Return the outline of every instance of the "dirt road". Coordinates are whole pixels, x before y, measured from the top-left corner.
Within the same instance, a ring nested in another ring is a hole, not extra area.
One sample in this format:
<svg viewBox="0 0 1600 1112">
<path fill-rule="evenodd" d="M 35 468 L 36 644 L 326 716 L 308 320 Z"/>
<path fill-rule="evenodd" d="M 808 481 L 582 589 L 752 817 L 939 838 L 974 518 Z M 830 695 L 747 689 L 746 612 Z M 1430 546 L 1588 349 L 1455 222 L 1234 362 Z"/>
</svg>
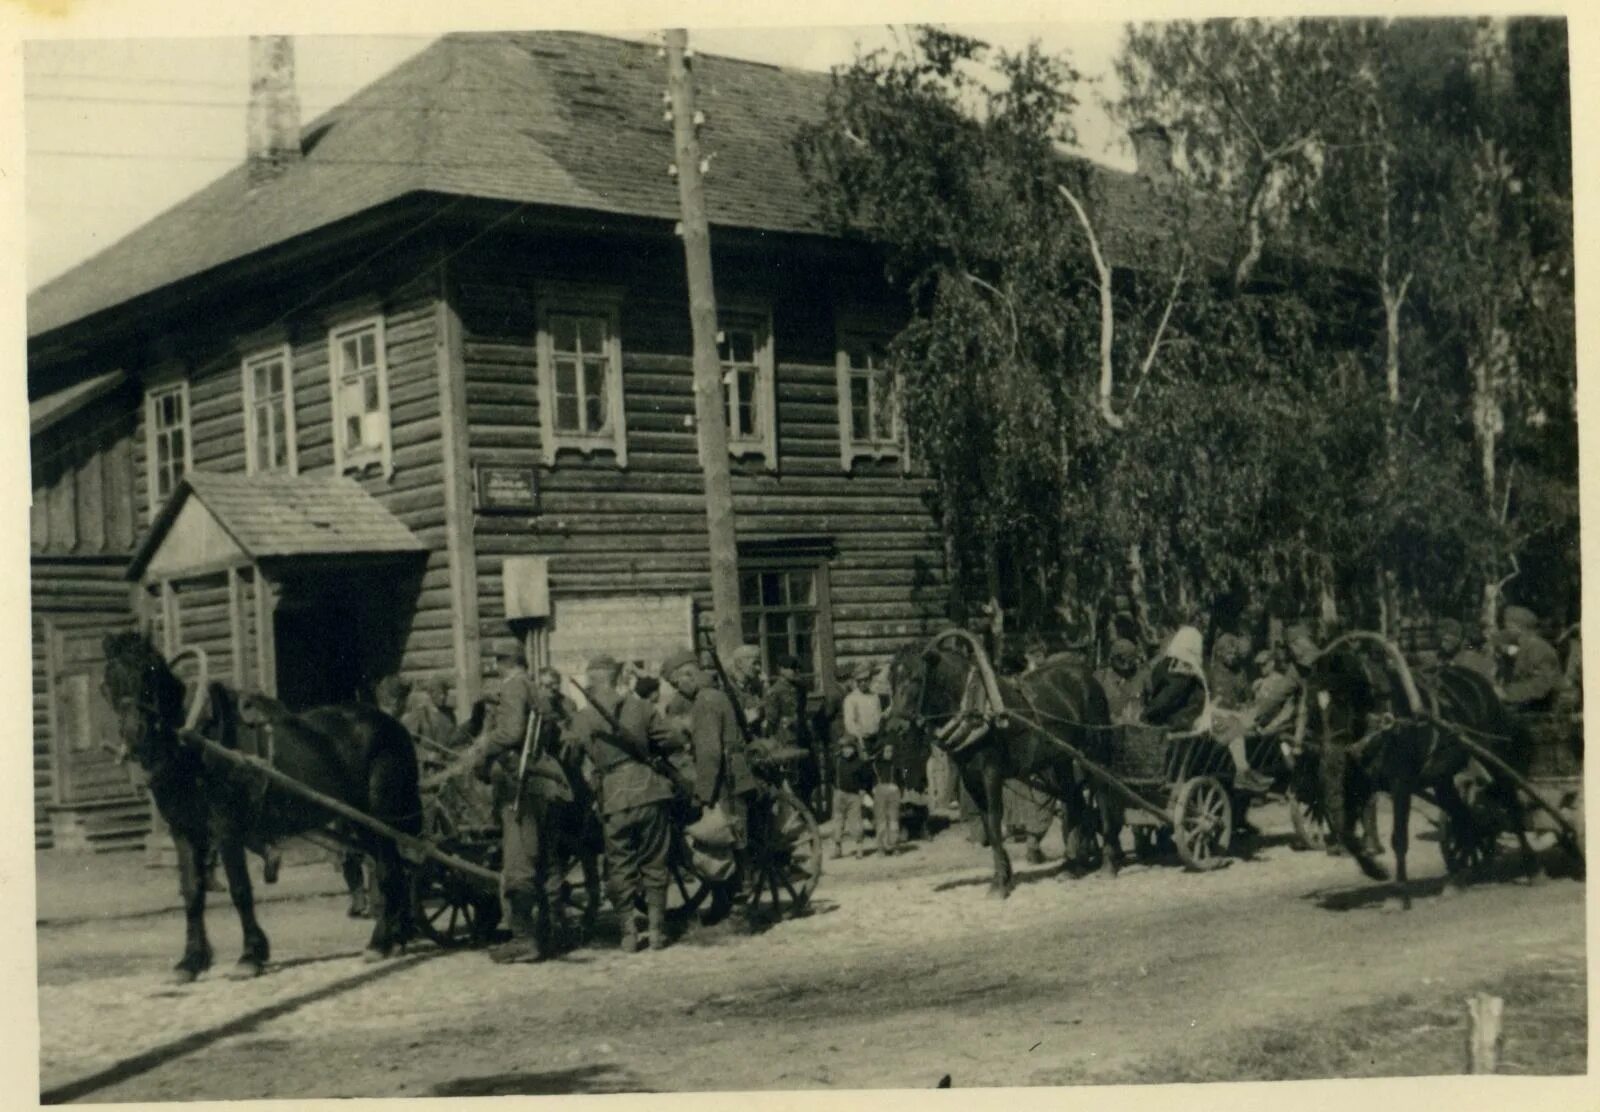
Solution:
<svg viewBox="0 0 1600 1112">
<path fill-rule="evenodd" d="M 48 1097 L 97 1101 L 358 1096 L 518 1094 L 656 1090 L 929 1087 L 948 1072 L 957 1087 L 1124 1081 L 1148 1061 L 1197 1052 L 1246 1030 L 1283 1031 L 1319 1024 L 1342 1010 L 1433 991 L 1455 991 L 1535 962 L 1583 968 L 1583 884 L 1569 880 L 1490 884 L 1444 900 L 1434 884 L 1409 914 L 1382 910 L 1383 890 L 1360 880 L 1349 860 L 1296 852 L 1274 836 L 1287 825 L 1272 811 L 1259 816 L 1270 837 L 1256 858 L 1207 876 L 1168 866 L 1132 866 L 1117 880 L 1062 880 L 1057 867 L 1025 868 L 1009 901 L 986 898 L 987 855 L 950 831 L 896 859 L 830 862 L 811 915 L 753 935 L 731 927 L 697 931 L 666 953 L 632 956 L 591 948 L 540 966 L 495 967 L 481 953 L 418 954 L 376 967 L 359 962 L 364 926 L 343 919 L 341 901 L 325 898 L 275 905 L 263 916 L 278 964 L 263 978 L 234 984 L 217 972 L 189 987 L 163 983 L 182 937 L 176 916 L 40 929 L 42 1084 Z M 210 916 L 221 969 L 237 954 L 237 930 L 225 897 Z M 1414 875 L 1438 876 L 1438 848 L 1424 841 L 1412 851 Z M 1540 1070 L 1537 1048 L 1507 1049 L 1522 1069 Z"/>
</svg>

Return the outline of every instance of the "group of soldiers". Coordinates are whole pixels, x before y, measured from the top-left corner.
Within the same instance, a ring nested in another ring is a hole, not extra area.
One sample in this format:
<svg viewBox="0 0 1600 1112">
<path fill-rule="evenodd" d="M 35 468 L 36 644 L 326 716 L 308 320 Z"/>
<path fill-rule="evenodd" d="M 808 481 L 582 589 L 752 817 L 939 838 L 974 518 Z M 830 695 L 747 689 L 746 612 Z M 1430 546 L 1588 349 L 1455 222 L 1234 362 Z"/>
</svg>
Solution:
<svg viewBox="0 0 1600 1112">
<path fill-rule="evenodd" d="M 490 952 L 497 962 L 537 961 L 547 956 L 561 928 L 555 897 L 563 880 L 553 868 L 560 837 L 576 837 L 595 810 L 600 814 L 610 901 L 620 916 L 622 950 L 661 949 L 668 943 L 666 904 L 674 811 L 699 813 L 698 836 L 731 851 L 730 885 L 717 887 L 710 915 L 724 915 L 749 873 L 748 849 L 765 812 L 749 805 L 758 788 L 746 742 L 756 705 L 747 702 L 748 655 L 741 653 L 726 692 L 691 649 L 669 654 L 653 677 L 603 654 L 587 662 L 581 678 L 569 677 L 583 698 L 577 703 L 563 696 L 563 677 L 548 667 L 533 675 L 521 648 L 510 654 L 473 761 L 479 777 L 490 783 L 502 833 L 502 890 L 509 913 L 511 940 Z M 781 733 L 799 706 L 792 661 L 780 661 L 779 676 L 763 692 L 762 714 L 772 713 L 768 727 Z M 637 909 L 645 910 L 642 932 Z"/>
</svg>

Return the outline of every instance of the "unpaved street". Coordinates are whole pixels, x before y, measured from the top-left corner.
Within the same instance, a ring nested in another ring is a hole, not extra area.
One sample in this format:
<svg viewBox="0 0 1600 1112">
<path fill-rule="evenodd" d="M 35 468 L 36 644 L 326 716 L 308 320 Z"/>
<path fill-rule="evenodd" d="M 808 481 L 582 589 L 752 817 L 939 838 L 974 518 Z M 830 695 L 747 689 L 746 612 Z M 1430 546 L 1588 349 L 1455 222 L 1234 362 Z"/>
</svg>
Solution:
<svg viewBox="0 0 1600 1112">
<path fill-rule="evenodd" d="M 209 915 L 220 968 L 195 985 L 172 988 L 163 978 L 182 941 L 177 914 L 40 929 L 42 1085 L 48 1098 L 115 1101 L 261 1097 L 509 1094 L 646 1090 L 929 1087 L 948 1072 L 957 1086 L 1079 1083 L 1114 1078 L 1143 1061 L 1196 1051 L 1241 1031 L 1315 1025 L 1341 1010 L 1410 994 L 1459 989 L 1531 963 L 1583 963 L 1583 884 L 1569 880 L 1488 884 L 1447 900 L 1431 884 L 1409 914 L 1383 910 L 1383 890 L 1361 880 L 1350 861 L 1289 849 L 1279 812 L 1260 815 L 1269 836 L 1257 857 L 1210 875 L 1189 875 L 1174 866 L 1132 866 L 1117 881 L 1061 879 L 1057 865 L 1020 869 L 1022 883 L 1007 902 L 985 898 L 988 856 L 950 831 L 897 859 L 830 862 L 811 915 L 753 935 L 727 926 L 697 931 L 668 952 L 630 957 L 589 948 L 540 966 L 494 967 L 482 953 L 436 954 L 426 946 L 389 965 L 363 966 L 358 955 L 366 925 L 348 922 L 336 897 L 272 904 L 262 912 L 278 964 L 259 980 L 233 984 L 221 975 L 238 951 L 238 932 L 224 895 Z M 1440 875 L 1436 844 L 1413 845 L 1413 873 L 1429 879 Z M 1538 1071 L 1533 1049 L 1507 1047 L 1518 1068 Z"/>
</svg>

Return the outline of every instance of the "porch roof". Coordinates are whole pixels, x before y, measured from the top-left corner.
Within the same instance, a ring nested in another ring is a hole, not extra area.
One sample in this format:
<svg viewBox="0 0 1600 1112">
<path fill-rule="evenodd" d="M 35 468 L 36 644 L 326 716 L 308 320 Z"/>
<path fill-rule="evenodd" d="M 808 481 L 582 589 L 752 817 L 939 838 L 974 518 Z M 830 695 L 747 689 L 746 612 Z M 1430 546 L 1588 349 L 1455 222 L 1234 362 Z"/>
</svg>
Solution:
<svg viewBox="0 0 1600 1112">
<path fill-rule="evenodd" d="M 183 476 L 130 561 L 127 578 L 137 580 L 155 565 L 165 574 L 209 565 L 231 556 L 255 562 L 265 559 L 319 556 L 420 553 L 428 549 L 402 522 L 351 478 L 328 476 L 252 475 L 195 471 Z"/>
</svg>

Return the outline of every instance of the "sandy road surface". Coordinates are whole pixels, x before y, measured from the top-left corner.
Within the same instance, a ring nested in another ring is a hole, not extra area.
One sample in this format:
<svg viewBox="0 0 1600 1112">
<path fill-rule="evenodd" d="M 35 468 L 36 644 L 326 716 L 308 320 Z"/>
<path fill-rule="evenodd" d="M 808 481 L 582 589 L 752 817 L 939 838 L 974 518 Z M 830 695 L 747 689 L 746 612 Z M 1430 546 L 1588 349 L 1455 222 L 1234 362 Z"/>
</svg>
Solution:
<svg viewBox="0 0 1600 1112">
<path fill-rule="evenodd" d="M 1170 866 L 1129 868 L 1118 880 L 1061 880 L 1054 866 L 1020 870 L 1022 882 L 1008 901 L 986 899 L 987 856 L 951 831 L 897 859 L 831 862 L 811 915 L 753 935 L 728 927 L 698 931 L 666 953 L 629 956 L 592 948 L 540 966 L 495 967 L 481 954 L 427 952 L 375 967 L 359 962 L 364 926 L 347 922 L 336 898 L 275 905 L 263 916 L 279 963 L 264 978 L 233 984 L 216 972 L 191 987 L 163 983 L 182 937 L 177 917 L 134 919 L 40 930 L 42 1085 L 48 1095 L 92 1101 L 311 1096 L 454 1095 L 642 1090 L 927 1087 L 948 1072 L 959 1086 L 1085 1083 L 1133 1068 L 1150 1055 L 1191 1052 L 1239 1030 L 1315 1023 L 1335 1011 L 1440 986 L 1466 986 L 1528 962 L 1583 959 L 1583 884 L 1568 880 L 1486 885 L 1449 900 L 1426 895 L 1409 914 L 1383 911 L 1380 890 L 1358 879 L 1352 863 L 1275 844 L 1219 873 L 1192 876 Z M 237 954 L 238 932 L 225 898 L 210 916 L 221 969 Z M 1426 841 L 1413 848 L 1413 874 L 1437 876 L 1438 848 Z M 1284 826 L 1271 811 L 1261 817 L 1269 835 Z"/>
</svg>

